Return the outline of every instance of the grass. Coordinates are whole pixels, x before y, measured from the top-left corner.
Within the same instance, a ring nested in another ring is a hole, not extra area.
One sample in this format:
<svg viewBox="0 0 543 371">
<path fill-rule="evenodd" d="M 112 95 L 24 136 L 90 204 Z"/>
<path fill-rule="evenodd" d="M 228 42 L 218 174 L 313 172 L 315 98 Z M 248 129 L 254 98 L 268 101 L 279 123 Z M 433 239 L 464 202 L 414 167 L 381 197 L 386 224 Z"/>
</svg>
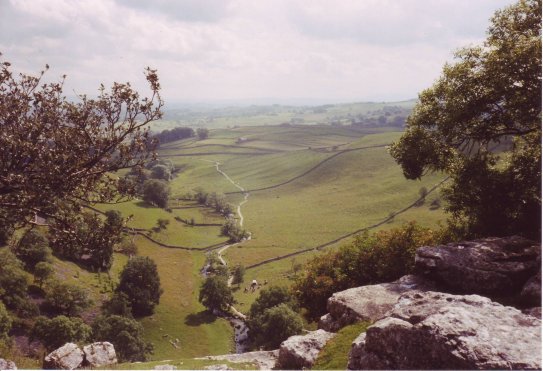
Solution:
<svg viewBox="0 0 543 371">
<path fill-rule="evenodd" d="M 362 322 L 347 326 L 338 331 L 336 336 L 327 343 L 320 353 L 312 368 L 316 370 L 343 370 L 347 369 L 349 351 L 350 351 L 352 342 L 363 332 L 365 332 L 367 328 L 370 324 L 366 322 Z"/>
<path fill-rule="evenodd" d="M 155 366 L 166 365 L 171 365 L 181 370 L 200 370 L 207 366 L 221 364 L 225 364 L 230 368 L 236 370 L 253 370 L 257 367 L 251 363 L 235 363 L 223 360 L 217 361 L 219 360 L 196 359 L 192 358 L 181 358 L 181 359 L 158 361 L 149 362 L 127 363 L 116 365 L 107 366 L 105 369 L 120 370 L 126 369 L 131 370 L 152 370 Z"/>
</svg>

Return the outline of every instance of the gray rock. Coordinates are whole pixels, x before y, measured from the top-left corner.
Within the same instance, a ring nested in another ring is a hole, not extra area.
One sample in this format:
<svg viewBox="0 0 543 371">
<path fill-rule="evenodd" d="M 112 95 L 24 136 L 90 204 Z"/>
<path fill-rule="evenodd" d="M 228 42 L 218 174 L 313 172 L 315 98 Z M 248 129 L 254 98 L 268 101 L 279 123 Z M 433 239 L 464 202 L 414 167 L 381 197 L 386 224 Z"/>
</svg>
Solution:
<svg viewBox="0 0 543 371">
<path fill-rule="evenodd" d="M 417 250 L 415 261 L 415 269 L 417 273 L 441 284 L 447 289 L 456 293 L 485 295 L 497 298 L 508 296 L 515 296 L 519 294 L 527 280 L 538 272 L 541 266 L 541 244 L 516 236 L 501 238 L 487 238 L 468 242 L 454 243 L 432 247 L 422 247 Z"/>
<path fill-rule="evenodd" d="M 154 370 L 177 370 L 177 367 L 172 365 L 166 364 L 162 365 L 158 365 L 154 367 Z"/>
<path fill-rule="evenodd" d="M 70 370 L 78 368 L 82 363 L 84 359 L 84 353 L 76 344 L 72 343 L 66 343 L 66 344 L 52 352 L 45 357 L 43 367 L 46 369 L 66 369 Z"/>
<path fill-rule="evenodd" d="M 530 278 L 525 284 L 522 289 L 521 294 L 522 301 L 527 305 L 541 305 L 541 270 L 536 275 Z"/>
<path fill-rule="evenodd" d="M 503 306 L 486 298 L 476 295 L 461 296 L 434 292 L 410 292 L 401 296 L 398 302 L 388 316 L 367 329 L 365 338 L 361 336 L 353 343 L 349 360 L 349 369 L 541 369 L 541 320 L 525 314 L 514 308 Z"/>
<path fill-rule="evenodd" d="M 83 347 L 83 351 L 85 356 L 86 363 L 93 367 L 98 367 L 110 365 L 117 363 L 117 359 L 116 354 L 114 347 L 111 343 L 107 342 L 96 342 Z"/>
<path fill-rule="evenodd" d="M 306 335 L 298 335 L 290 337 L 281 344 L 279 350 L 279 354 L 276 366 L 277 368 L 286 369 L 294 369 L 311 368 L 321 350 L 329 340 L 333 338 L 336 334 L 319 329 L 319 330 L 307 333 Z"/>
<path fill-rule="evenodd" d="M 199 358 L 202 359 L 225 360 L 234 363 L 254 363 L 259 369 L 264 370 L 271 370 L 276 364 L 278 357 L 279 350 L 274 350 L 272 351 L 260 351 L 248 352 L 236 354 L 230 354 L 213 356 L 209 356 L 205 358 Z"/>
<path fill-rule="evenodd" d="M 223 364 L 218 364 L 216 365 L 212 365 L 204 367 L 205 370 L 234 370 L 228 366 L 229 365 Z"/>
<path fill-rule="evenodd" d="M 319 324 L 319 328 L 328 331 L 335 332 L 343 327 L 358 321 L 369 321 L 373 322 L 383 317 L 387 312 L 393 308 L 401 294 L 413 290 L 427 291 L 436 288 L 430 281 L 413 275 L 407 275 L 394 282 L 364 286 L 350 289 L 335 293 L 328 299 L 327 306 L 329 313 L 321 317 Z"/>
<path fill-rule="evenodd" d="M 16 365 L 13 361 L 2 359 L 4 358 L 0 358 L 0 370 L 15 370 L 17 369 Z"/>
</svg>

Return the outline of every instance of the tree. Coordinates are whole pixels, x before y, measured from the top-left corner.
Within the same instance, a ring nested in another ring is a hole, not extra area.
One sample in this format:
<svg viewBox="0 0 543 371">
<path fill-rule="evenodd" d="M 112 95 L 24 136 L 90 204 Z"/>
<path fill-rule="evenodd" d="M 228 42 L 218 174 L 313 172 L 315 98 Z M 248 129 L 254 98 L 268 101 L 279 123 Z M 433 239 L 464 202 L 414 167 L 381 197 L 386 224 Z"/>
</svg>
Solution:
<svg viewBox="0 0 543 371">
<path fill-rule="evenodd" d="M 170 181 L 172 175 L 170 170 L 167 166 L 163 165 L 155 165 L 151 170 L 151 177 L 154 179 L 162 180 L 166 181 Z"/>
<path fill-rule="evenodd" d="M 143 190 L 143 200 L 148 203 L 162 208 L 166 208 L 168 204 L 168 200 L 170 191 L 168 185 L 164 182 L 165 181 L 154 179 L 144 181 Z"/>
<path fill-rule="evenodd" d="M 0 298 L 9 309 L 18 309 L 24 306 L 27 299 L 28 280 L 26 275 L 22 268 L 22 263 L 7 249 L 0 249 Z"/>
<path fill-rule="evenodd" d="M 44 70 L 38 77 L 11 73 L 10 62 L 0 62 L 0 163 L 0 224 L 10 226 L 19 225 L 31 222 L 36 212 L 60 220 L 64 214 L 58 211 L 67 209 L 79 211 L 81 203 L 109 202 L 134 195 L 134 190 L 127 188 L 119 189 L 119 178 L 112 174 L 117 170 L 143 164 L 152 154 L 153 144 L 148 135 L 148 123 L 163 117 L 160 109 L 163 104 L 159 93 L 160 87 L 156 71 L 147 68 L 146 75 L 151 91 L 151 98 L 142 98 L 129 84 L 114 83 L 109 93 L 102 84 L 98 98 L 92 99 L 82 94 L 76 103 L 63 96 L 63 81 L 56 83 L 46 83 L 42 81 Z M 72 224 L 64 219 L 66 229 Z"/>
<path fill-rule="evenodd" d="M 15 255 L 25 264 L 26 269 L 32 270 L 37 263 L 47 261 L 50 256 L 51 252 L 49 247 L 47 238 L 36 230 L 32 229 L 25 233 L 23 237 L 15 247 L 14 250 Z"/>
<path fill-rule="evenodd" d="M 249 315 L 250 318 L 256 318 L 261 316 L 267 309 L 271 308 L 280 304 L 285 304 L 294 309 L 298 308 L 295 300 L 291 294 L 288 289 L 282 286 L 271 286 L 268 288 L 262 290 L 257 298 L 253 303 L 250 308 Z"/>
<path fill-rule="evenodd" d="M 237 265 L 236 265 L 232 273 L 233 277 L 232 283 L 235 284 L 237 284 L 239 286 L 244 280 L 245 271 L 245 267 L 243 265 L 239 264 Z"/>
<path fill-rule="evenodd" d="M 144 341 L 144 331 L 143 326 L 134 319 L 117 315 L 110 315 L 108 316 L 99 316 L 92 325 L 93 335 L 94 341 L 107 341 L 112 343 L 120 362 L 128 362 L 145 361 L 148 355 L 152 354 L 153 348 L 151 344 Z"/>
<path fill-rule="evenodd" d="M 0 300 L 0 340 L 4 340 L 7 338 L 8 334 L 11 329 L 12 325 L 12 319 L 3 303 Z"/>
<path fill-rule="evenodd" d="M 170 220 L 166 219 L 162 219 L 161 218 L 157 219 L 157 227 L 155 227 L 159 230 L 165 230 L 170 223 Z"/>
<path fill-rule="evenodd" d="M 126 317 L 132 317 L 131 304 L 127 295 L 123 293 L 119 292 L 115 292 L 109 300 L 103 303 L 102 308 L 102 313 L 105 315 L 118 315 Z"/>
<path fill-rule="evenodd" d="M 53 282 L 46 292 L 46 300 L 45 302 L 48 307 L 56 313 L 71 316 L 75 316 L 80 315 L 81 311 L 89 307 L 92 303 L 88 296 L 87 292 L 82 288 L 66 282 Z"/>
<path fill-rule="evenodd" d="M 287 304 L 283 303 L 267 309 L 259 316 L 251 319 L 251 325 L 250 330 L 254 345 L 258 346 L 262 346 L 268 349 L 276 349 L 285 340 L 291 336 L 301 333 L 303 326 L 303 322 L 300 315 L 294 312 Z"/>
<path fill-rule="evenodd" d="M 204 140 L 204 139 L 208 138 L 209 132 L 210 131 L 206 128 L 198 128 L 197 131 L 197 135 L 200 140 Z"/>
<path fill-rule="evenodd" d="M 94 213 L 84 213 L 72 216 L 72 227 L 68 229 L 63 228 L 63 223 L 53 223 L 50 228 L 49 238 L 55 254 L 61 257 L 81 263 L 88 266 L 97 271 L 107 271 L 111 267 L 113 260 L 113 254 L 114 246 L 122 240 L 123 220 L 120 213 L 117 211 L 110 210 L 106 212 L 106 219 L 105 221 L 98 215 Z"/>
<path fill-rule="evenodd" d="M 519 234 L 539 240 L 541 234 L 541 0 L 520 0 L 518 3 L 497 12 L 492 19 L 484 45 L 462 49 L 456 53 L 457 63 L 445 65 L 442 75 L 435 85 L 419 94 L 419 100 L 407 122 L 407 130 L 397 143 L 391 146 L 390 153 L 402 167 L 405 176 L 410 179 L 418 179 L 428 171 L 443 171 L 451 175 L 451 183 L 443 192 L 447 203 L 446 209 L 451 215 L 451 225 L 471 237 Z"/>
<path fill-rule="evenodd" d="M 229 218 L 221 228 L 221 235 L 229 237 L 229 242 L 239 242 L 245 239 L 249 236 L 248 232 L 238 226 L 234 219 Z"/>
<path fill-rule="evenodd" d="M 50 263 L 44 262 L 40 262 L 35 265 L 33 272 L 35 279 L 41 289 L 42 287 L 44 282 L 52 276 L 54 272 L 54 268 L 53 267 Z"/>
<path fill-rule="evenodd" d="M 219 276 L 213 276 L 207 278 L 201 286 L 199 296 L 199 301 L 210 310 L 228 310 L 231 305 L 234 304 L 234 300 L 231 289 L 228 286 L 224 278 Z"/>
<path fill-rule="evenodd" d="M 84 342 L 90 339 L 91 329 L 81 318 L 74 317 L 70 318 L 62 315 L 50 319 L 43 317 L 39 317 L 32 328 L 30 339 L 39 339 L 49 352 L 58 348 L 68 342 Z"/>
<path fill-rule="evenodd" d="M 157 267 L 153 260 L 147 257 L 136 257 L 129 260 L 123 269 L 120 276 L 120 282 L 117 291 L 126 295 L 131 305 L 132 313 L 136 316 L 143 316 L 152 314 L 154 310 L 155 305 L 159 304 L 160 297 L 163 291 L 160 286 L 160 279 L 158 273 Z"/>
</svg>

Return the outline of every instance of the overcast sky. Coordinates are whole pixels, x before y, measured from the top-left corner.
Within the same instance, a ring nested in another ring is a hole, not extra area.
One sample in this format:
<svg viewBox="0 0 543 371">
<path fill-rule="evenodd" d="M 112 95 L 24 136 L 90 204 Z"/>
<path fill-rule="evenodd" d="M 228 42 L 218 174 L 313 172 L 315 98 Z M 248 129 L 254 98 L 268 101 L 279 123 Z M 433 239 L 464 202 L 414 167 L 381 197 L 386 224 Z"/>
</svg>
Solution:
<svg viewBox="0 0 543 371">
<path fill-rule="evenodd" d="M 80 93 L 95 94 L 100 83 L 129 82 L 146 93 L 142 70 L 147 66 L 158 69 L 165 102 L 234 101 L 243 100 L 281 102 L 300 98 L 326 102 L 355 101 L 389 101 L 415 98 L 418 92 L 432 84 L 439 75 L 444 63 L 452 58 L 452 52 L 459 47 L 482 42 L 493 12 L 514 2 L 506 0 L 231 0 L 0 0 L 0 51 L 18 72 L 37 73 L 47 63 L 52 67 L 46 76 L 54 80 L 67 73 L 67 94 Z"/>
</svg>

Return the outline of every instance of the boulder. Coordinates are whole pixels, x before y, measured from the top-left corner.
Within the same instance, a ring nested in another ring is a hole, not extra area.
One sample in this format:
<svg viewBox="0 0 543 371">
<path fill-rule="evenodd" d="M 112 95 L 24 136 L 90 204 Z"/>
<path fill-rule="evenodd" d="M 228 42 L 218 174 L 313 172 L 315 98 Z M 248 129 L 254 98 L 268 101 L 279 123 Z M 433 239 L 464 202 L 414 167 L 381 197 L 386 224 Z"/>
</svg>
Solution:
<svg viewBox="0 0 543 371">
<path fill-rule="evenodd" d="M 383 317 L 396 303 L 402 293 L 413 290 L 427 291 L 435 288 L 433 283 L 420 277 L 409 275 L 401 278 L 395 282 L 364 286 L 350 289 L 335 293 L 328 299 L 327 306 L 329 313 L 321 317 L 319 324 L 319 328 L 328 331 L 335 332 L 347 325 L 360 321 L 368 321 L 373 322 Z"/>
<path fill-rule="evenodd" d="M 541 320 L 523 313 L 515 308 L 507 307 L 483 297 L 476 295 L 461 296 L 428 291 L 430 292 L 409 292 L 401 296 L 398 302 L 385 318 L 377 322 L 367 330 L 365 336 L 359 336 L 353 344 L 349 357 L 349 369 L 541 369 Z"/>
<path fill-rule="evenodd" d="M 66 344 L 52 352 L 45 357 L 43 365 L 44 369 L 66 369 L 70 370 L 78 368 L 82 363 L 84 359 L 84 353 L 76 344 L 72 343 L 66 343 Z"/>
<path fill-rule="evenodd" d="M 115 364 L 117 363 L 117 359 L 116 354 L 114 347 L 111 343 L 107 342 L 96 342 L 83 347 L 83 351 L 85 356 L 86 363 L 93 368 Z"/>
<path fill-rule="evenodd" d="M 417 250 L 415 260 L 415 272 L 443 285 L 444 289 L 455 293 L 468 294 L 479 294 L 496 298 L 500 298 L 519 295 L 527 280 L 540 271 L 541 263 L 541 245 L 533 241 L 517 236 L 501 238 L 488 238 L 466 242 L 454 243 L 432 247 L 422 247 Z"/>
<path fill-rule="evenodd" d="M 15 370 L 17 369 L 16 365 L 13 361 L 2 359 L 4 358 L 0 358 L 0 370 Z"/>
<path fill-rule="evenodd" d="M 311 368 L 318 355 L 327 342 L 337 334 L 335 334 L 319 329 L 320 330 L 310 332 L 305 335 L 299 335 L 293 336 L 281 343 L 276 368 L 287 369 L 294 369 Z"/>
</svg>

